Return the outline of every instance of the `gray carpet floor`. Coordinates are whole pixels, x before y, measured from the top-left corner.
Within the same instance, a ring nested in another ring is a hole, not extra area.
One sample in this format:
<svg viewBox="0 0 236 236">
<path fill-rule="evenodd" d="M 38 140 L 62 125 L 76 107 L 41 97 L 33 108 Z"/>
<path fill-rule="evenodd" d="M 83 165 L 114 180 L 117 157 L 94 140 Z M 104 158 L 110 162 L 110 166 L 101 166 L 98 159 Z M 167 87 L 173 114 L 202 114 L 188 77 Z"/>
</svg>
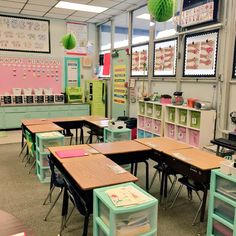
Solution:
<svg viewBox="0 0 236 236">
<path fill-rule="evenodd" d="M 46 222 L 43 219 L 50 205 L 48 204 L 44 206 L 42 204 L 49 190 L 49 184 L 41 184 L 37 177 L 34 173 L 28 174 L 29 166 L 25 167 L 18 155 L 20 150 L 20 143 L 14 144 L 0 144 L 0 209 L 4 210 L 14 215 L 18 218 L 34 232 L 36 236 L 54 236 L 58 235 L 60 224 L 61 198 L 59 201 Z M 187 194 L 184 188 L 173 209 L 164 209 L 163 205 L 159 204 L 158 209 L 158 236 L 186 236 L 197 235 L 198 231 L 198 223 L 195 227 L 191 225 L 199 204 L 199 201 L 195 196 L 192 202 L 187 200 Z M 66 229 L 64 230 L 62 235 L 69 236 L 78 236 L 82 235 L 83 217 L 75 210 Z M 144 187 L 145 180 L 144 167 L 140 163 L 138 171 L 138 176 L 139 180 L 137 183 L 139 186 Z M 159 197 L 159 182 L 157 177 L 150 192 L 150 193 L 158 199 Z M 152 167 L 155 163 L 150 160 L 150 176 L 152 176 L 154 172 Z M 89 235 L 92 235 L 92 216 L 89 226 Z M 206 230 L 206 221 L 204 226 Z M 176 186 L 175 191 L 176 191 L 178 186 Z"/>
</svg>

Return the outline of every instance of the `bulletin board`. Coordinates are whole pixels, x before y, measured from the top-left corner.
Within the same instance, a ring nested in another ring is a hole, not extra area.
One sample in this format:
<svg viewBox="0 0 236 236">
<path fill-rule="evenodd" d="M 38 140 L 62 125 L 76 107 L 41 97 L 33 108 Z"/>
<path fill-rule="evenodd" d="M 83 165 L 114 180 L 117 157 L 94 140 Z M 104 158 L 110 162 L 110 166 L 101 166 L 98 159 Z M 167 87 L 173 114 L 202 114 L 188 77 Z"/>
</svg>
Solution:
<svg viewBox="0 0 236 236">
<path fill-rule="evenodd" d="M 61 93 L 62 89 L 62 68 L 61 61 L 57 59 L 42 58 L 10 57 L 1 56 L 0 59 L 0 93 L 1 94 L 7 93 L 12 94 L 12 88 L 51 88 L 54 93 Z"/>
<path fill-rule="evenodd" d="M 144 44 L 140 45 L 132 46 L 131 51 L 131 76 L 147 76 L 148 72 L 148 44 Z"/>
<path fill-rule="evenodd" d="M 11 16 L 0 15 L 0 50 L 15 51 L 31 52 L 46 53 L 50 53 L 50 25 L 49 20 L 40 20 L 36 19 Z"/>
<path fill-rule="evenodd" d="M 218 30 L 214 30 L 216 31 L 208 31 L 208 32 L 191 35 L 187 35 L 185 39 L 185 48 L 184 69 L 184 76 L 201 77 L 215 77 L 216 73 L 217 52 L 218 42 Z"/>
<path fill-rule="evenodd" d="M 153 76 L 175 76 L 176 74 L 176 61 L 177 55 L 176 57 L 177 47 L 177 39 L 172 39 L 174 40 L 170 40 L 155 42 L 154 47 L 154 65 Z"/>
</svg>

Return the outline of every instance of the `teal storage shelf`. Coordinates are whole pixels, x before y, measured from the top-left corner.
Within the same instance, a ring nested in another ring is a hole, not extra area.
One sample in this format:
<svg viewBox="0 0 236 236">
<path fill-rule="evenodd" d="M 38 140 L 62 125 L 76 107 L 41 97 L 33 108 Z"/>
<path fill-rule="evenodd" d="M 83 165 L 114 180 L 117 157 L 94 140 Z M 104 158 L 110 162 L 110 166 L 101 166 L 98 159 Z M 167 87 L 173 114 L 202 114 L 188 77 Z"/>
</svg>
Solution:
<svg viewBox="0 0 236 236">
<path fill-rule="evenodd" d="M 212 170 L 211 174 L 210 193 L 209 204 L 208 217 L 207 236 L 223 236 L 225 235 L 236 236 L 236 178 L 225 174 L 221 172 L 218 168 L 217 170 Z"/>
<path fill-rule="evenodd" d="M 126 128 L 120 129 L 114 129 L 104 128 L 104 142 L 113 142 L 117 141 L 130 140 L 131 138 L 131 129 Z"/>
<path fill-rule="evenodd" d="M 126 235 L 139 236 L 152 236 L 156 235 L 157 229 L 157 224 L 158 200 L 133 183 L 126 183 L 102 188 L 95 189 L 93 193 L 94 202 L 93 203 L 94 214 L 93 215 L 94 219 L 93 230 L 93 236 L 99 236 L 103 235 L 110 236 Z M 116 207 L 111 200 L 106 191 L 114 189 L 121 187 L 130 187 L 128 186 L 135 188 L 139 192 L 143 194 L 149 198 L 149 200 L 145 202 L 135 205 Z"/>
<path fill-rule="evenodd" d="M 51 178 L 51 172 L 49 167 L 41 167 L 37 161 L 36 163 L 36 167 L 37 175 L 41 183 L 49 183 Z"/>
</svg>

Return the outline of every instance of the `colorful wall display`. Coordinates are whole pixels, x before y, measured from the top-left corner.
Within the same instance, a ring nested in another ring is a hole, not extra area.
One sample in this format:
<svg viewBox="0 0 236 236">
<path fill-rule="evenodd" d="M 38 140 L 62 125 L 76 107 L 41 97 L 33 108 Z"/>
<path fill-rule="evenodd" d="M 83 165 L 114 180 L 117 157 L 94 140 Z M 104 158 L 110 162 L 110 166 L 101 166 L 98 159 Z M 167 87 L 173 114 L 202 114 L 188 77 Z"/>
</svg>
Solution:
<svg viewBox="0 0 236 236">
<path fill-rule="evenodd" d="M 66 27 L 67 25 L 67 33 L 71 33 L 75 36 L 77 45 L 76 46 L 76 47 L 70 50 L 66 50 L 68 51 L 65 53 L 72 55 L 86 55 L 87 53 L 88 34 L 87 31 L 87 24 L 84 24 L 72 22 L 67 22 Z"/>
<path fill-rule="evenodd" d="M 174 40 L 170 40 L 158 42 L 157 41 L 154 45 L 154 65 L 153 76 L 175 76 L 176 72 L 176 59 L 177 43 L 177 39 L 172 39 Z"/>
<path fill-rule="evenodd" d="M 125 85 L 126 85 L 126 65 L 115 65 L 114 68 L 114 77 L 113 94 L 113 102 L 119 104 L 125 104 L 126 102 L 127 89 Z"/>
<path fill-rule="evenodd" d="M 49 20 L 39 20 L 28 18 L 17 17 L 0 15 L 0 50 L 15 51 L 35 52 L 46 53 L 50 53 L 50 43 L 49 24 Z"/>
<path fill-rule="evenodd" d="M 51 88 L 53 93 L 61 93 L 62 89 L 62 68 L 61 61 L 57 59 L 47 58 L 32 58 L 14 57 L 10 57 L 0 56 L 0 85 L 1 83 L 0 90 L 0 94 L 8 93 L 12 95 L 12 88 Z"/>
<path fill-rule="evenodd" d="M 216 63 L 217 53 L 218 35 L 218 31 L 211 31 L 209 32 L 196 34 L 194 35 L 187 35 L 185 39 L 185 48 L 184 71 L 184 76 L 197 76 L 210 77 L 214 77 L 216 73 Z"/>
<path fill-rule="evenodd" d="M 143 44 L 145 45 L 141 45 L 133 46 L 131 50 L 132 55 L 131 56 L 131 76 L 147 76 L 148 72 L 148 44 Z"/>
</svg>

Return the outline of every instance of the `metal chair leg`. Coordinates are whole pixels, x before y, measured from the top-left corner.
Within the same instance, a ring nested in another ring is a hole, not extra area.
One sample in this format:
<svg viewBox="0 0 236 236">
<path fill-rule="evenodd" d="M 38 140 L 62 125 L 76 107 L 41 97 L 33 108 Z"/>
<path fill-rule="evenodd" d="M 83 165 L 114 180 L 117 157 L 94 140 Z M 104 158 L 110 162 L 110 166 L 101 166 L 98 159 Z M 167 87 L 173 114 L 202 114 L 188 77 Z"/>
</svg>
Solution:
<svg viewBox="0 0 236 236">
<path fill-rule="evenodd" d="M 52 203 L 48 212 L 44 219 L 46 222 L 47 218 L 51 212 L 55 205 L 61 195 L 63 189 L 61 188 L 58 195 L 57 196 L 54 202 Z"/>
<path fill-rule="evenodd" d="M 183 187 L 183 185 L 181 184 L 176 194 L 175 198 L 174 198 L 172 203 L 170 207 L 168 208 L 172 208 L 174 205 Z"/>
<path fill-rule="evenodd" d="M 53 185 L 50 190 L 47 196 L 46 197 L 46 198 L 43 203 L 43 205 L 45 205 L 48 199 L 51 198 L 51 195 L 53 191 L 55 188 L 55 186 Z M 50 200 L 49 202 L 51 202 Z"/>
<path fill-rule="evenodd" d="M 36 158 L 33 162 L 29 171 L 29 173 L 30 175 L 31 171 L 36 164 Z"/>
<path fill-rule="evenodd" d="M 26 141 L 23 145 L 23 146 L 20 153 L 19 154 L 19 159 L 24 150 L 27 145 Z"/>
<path fill-rule="evenodd" d="M 200 213 L 203 203 L 202 198 L 200 201 L 200 204 L 194 219 L 192 223 L 193 227 L 194 226 L 198 217 L 198 216 Z M 196 193 L 198 194 L 197 191 Z"/>
<path fill-rule="evenodd" d="M 177 176 L 175 176 L 174 180 L 172 182 L 170 180 L 171 183 L 171 187 L 168 193 L 167 199 L 167 203 L 168 203 L 171 196 L 173 192 L 175 185 L 177 181 Z M 171 179 L 169 175 L 168 178 L 169 176 L 169 180 Z"/>
<path fill-rule="evenodd" d="M 149 188 L 150 190 L 152 186 L 157 175 L 158 171 L 157 169 L 154 174 L 150 184 Z"/>
<path fill-rule="evenodd" d="M 66 225 L 72 214 L 75 208 L 75 207 L 74 205 L 71 211 L 68 216 L 69 217 L 64 216 L 64 218 L 62 218 L 61 226 L 59 234 L 60 236 L 62 232 L 66 226 Z"/>
</svg>

